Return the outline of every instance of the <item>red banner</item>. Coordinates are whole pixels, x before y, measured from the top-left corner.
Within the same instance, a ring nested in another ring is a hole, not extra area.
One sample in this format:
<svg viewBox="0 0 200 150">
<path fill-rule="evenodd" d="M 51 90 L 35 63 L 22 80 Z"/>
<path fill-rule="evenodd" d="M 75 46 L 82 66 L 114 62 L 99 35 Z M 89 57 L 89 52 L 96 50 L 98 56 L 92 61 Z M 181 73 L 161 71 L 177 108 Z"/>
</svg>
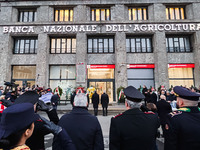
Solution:
<svg viewBox="0 0 200 150">
<path fill-rule="evenodd" d="M 155 65 L 153 64 L 131 64 L 127 65 L 127 68 L 155 68 Z"/>
<path fill-rule="evenodd" d="M 195 64 L 168 64 L 168 68 L 194 68 L 195 66 Z"/>
<path fill-rule="evenodd" d="M 88 65 L 87 68 L 94 69 L 114 69 L 115 67 L 115 65 Z"/>
</svg>

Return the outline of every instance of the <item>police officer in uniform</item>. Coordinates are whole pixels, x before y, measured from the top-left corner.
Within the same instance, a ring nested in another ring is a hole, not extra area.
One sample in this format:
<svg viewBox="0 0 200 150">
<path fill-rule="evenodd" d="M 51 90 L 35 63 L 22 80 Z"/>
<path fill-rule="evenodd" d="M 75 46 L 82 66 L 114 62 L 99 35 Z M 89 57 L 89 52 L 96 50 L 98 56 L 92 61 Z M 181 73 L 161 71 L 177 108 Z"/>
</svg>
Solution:
<svg viewBox="0 0 200 150">
<path fill-rule="evenodd" d="M 51 108 L 51 107 L 46 106 L 43 102 L 39 100 L 39 95 L 34 91 L 26 91 L 25 93 L 21 95 L 16 99 L 14 104 L 31 103 L 34 105 L 35 112 L 36 110 L 36 106 L 39 107 L 40 110 L 44 110 L 46 109 L 47 114 L 50 120 L 56 124 L 57 124 L 59 120 L 56 110 Z M 39 119 L 34 122 L 35 126 L 32 136 L 26 141 L 26 143 L 30 148 L 32 150 L 43 150 L 45 149 L 44 142 L 44 136 L 52 132 L 50 130 L 46 128 L 44 121 L 43 121 Z"/>
<path fill-rule="evenodd" d="M 179 86 L 175 86 L 174 89 L 175 94 L 177 97 L 177 104 L 179 108 L 178 110 L 173 112 L 169 114 L 167 123 L 165 126 L 166 131 L 165 146 L 165 150 L 200 150 L 200 108 L 197 106 L 200 95 L 199 93 L 193 92 L 186 88 Z"/>
<path fill-rule="evenodd" d="M 110 150 L 151 150 L 155 149 L 155 144 L 157 129 L 159 126 L 159 120 L 157 115 L 152 112 L 142 112 L 140 108 L 141 106 L 141 101 L 146 97 L 141 93 L 136 89 L 136 88 L 132 86 L 128 86 L 125 90 L 124 88 L 124 93 L 126 97 L 125 105 L 127 109 L 125 112 L 116 116 L 111 119 L 110 132 Z"/>
</svg>

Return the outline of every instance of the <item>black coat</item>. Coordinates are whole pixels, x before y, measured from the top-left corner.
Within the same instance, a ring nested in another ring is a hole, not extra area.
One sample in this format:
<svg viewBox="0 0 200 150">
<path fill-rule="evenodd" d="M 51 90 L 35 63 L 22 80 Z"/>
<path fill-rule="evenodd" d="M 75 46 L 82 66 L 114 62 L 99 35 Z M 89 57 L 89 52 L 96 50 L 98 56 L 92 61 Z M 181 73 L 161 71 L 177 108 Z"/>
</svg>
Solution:
<svg viewBox="0 0 200 150">
<path fill-rule="evenodd" d="M 74 91 L 71 95 L 70 102 L 72 106 L 73 106 L 75 95 L 76 97 L 76 93 Z"/>
<path fill-rule="evenodd" d="M 137 108 L 134 109 L 130 109 L 119 115 L 111 119 L 110 132 L 110 150 L 153 150 L 153 149 L 155 145 L 155 141 L 157 132 L 157 128 L 159 127 L 159 120 L 157 115 L 151 112 L 151 113 L 139 111 L 141 110 Z"/>
<path fill-rule="evenodd" d="M 57 106 L 58 105 L 59 97 L 57 94 L 55 94 L 51 97 L 51 101 L 52 105 Z"/>
<path fill-rule="evenodd" d="M 68 114 L 63 115 L 60 120 L 59 123 L 59 125 L 65 129 L 71 138 L 77 150 L 104 150 L 103 137 L 101 127 L 96 117 L 92 115 L 88 112 L 87 108 L 83 107 L 74 107 L 72 111 Z M 56 143 L 56 142 L 57 141 L 53 142 Z"/>
<path fill-rule="evenodd" d="M 156 106 L 157 100 L 157 95 L 154 93 L 150 94 L 150 96 L 148 100 L 147 98 L 147 103 L 154 103 Z"/>
<path fill-rule="evenodd" d="M 176 96 L 173 94 L 169 94 L 171 95 L 167 95 L 166 98 L 167 101 L 171 101 L 176 100 Z"/>
<path fill-rule="evenodd" d="M 98 94 L 95 92 L 92 96 L 92 100 L 93 106 L 94 108 L 98 108 L 99 102 L 99 94 Z"/>
<path fill-rule="evenodd" d="M 45 150 L 44 141 L 44 136 L 52 132 L 44 126 L 45 123 L 41 120 L 40 119 L 34 122 L 35 126 L 32 136 L 26 141 L 26 145 L 30 147 L 31 150 Z M 54 122 L 56 124 L 58 123 L 59 119 L 58 117 L 55 109 L 52 109 L 51 111 L 47 113 L 49 118 L 50 118 L 50 121 Z"/>
<path fill-rule="evenodd" d="M 167 133 L 165 140 L 165 150 L 200 150 L 200 108 L 196 107 L 189 107 L 185 108 L 182 108 L 177 111 L 174 112 L 169 115 L 169 119 L 167 123 L 169 127 L 169 128 L 166 133 Z"/>
<path fill-rule="evenodd" d="M 52 132 L 43 125 L 45 124 L 42 120 L 38 120 L 34 122 L 34 126 L 35 125 L 33 133 L 31 137 L 26 141 L 26 145 L 29 146 L 30 149 L 33 150 L 45 150 L 44 141 L 44 136 Z"/>
<path fill-rule="evenodd" d="M 108 107 L 109 99 L 108 95 L 105 93 L 104 92 L 101 96 L 101 101 L 102 107 Z"/>
<path fill-rule="evenodd" d="M 160 116 L 160 121 L 161 125 L 165 125 L 167 119 L 167 115 L 171 112 L 172 112 L 172 109 L 170 103 L 169 103 L 165 100 L 162 99 L 158 101 L 156 105 L 157 107 L 157 111 L 159 118 Z"/>
<path fill-rule="evenodd" d="M 71 139 L 68 134 L 65 130 L 66 129 L 62 129 L 62 130 L 58 135 L 54 137 L 54 141 L 58 141 L 57 142 L 56 144 L 58 145 L 54 145 L 53 150 L 76 150 L 76 149 Z"/>
</svg>

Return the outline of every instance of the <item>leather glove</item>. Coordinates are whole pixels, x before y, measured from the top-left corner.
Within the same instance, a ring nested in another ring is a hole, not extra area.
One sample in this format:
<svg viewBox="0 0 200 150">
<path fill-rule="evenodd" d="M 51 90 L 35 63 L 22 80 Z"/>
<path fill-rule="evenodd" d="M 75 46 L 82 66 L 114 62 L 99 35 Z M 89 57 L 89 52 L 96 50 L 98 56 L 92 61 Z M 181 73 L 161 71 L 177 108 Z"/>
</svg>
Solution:
<svg viewBox="0 0 200 150">
<path fill-rule="evenodd" d="M 37 110 L 46 111 L 50 111 L 54 108 L 51 106 L 46 105 L 43 101 L 39 100 L 37 104 Z"/>
<path fill-rule="evenodd" d="M 2 106 L 3 105 L 7 107 L 11 106 L 12 105 L 14 104 L 9 100 L 3 99 L 0 100 L 2 102 Z"/>
<path fill-rule="evenodd" d="M 44 126 L 51 131 L 54 135 L 58 135 L 62 130 L 62 127 L 59 126 L 54 124 L 55 123 L 51 122 L 45 118 L 40 116 L 41 120 L 44 121 L 45 125 Z"/>
</svg>

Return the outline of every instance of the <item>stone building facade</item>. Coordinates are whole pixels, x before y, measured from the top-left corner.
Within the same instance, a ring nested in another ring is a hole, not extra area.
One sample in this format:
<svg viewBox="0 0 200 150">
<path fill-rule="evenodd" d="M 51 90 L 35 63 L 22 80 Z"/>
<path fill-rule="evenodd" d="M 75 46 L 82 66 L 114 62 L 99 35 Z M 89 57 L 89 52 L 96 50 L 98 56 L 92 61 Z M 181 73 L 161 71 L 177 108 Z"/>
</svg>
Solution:
<svg viewBox="0 0 200 150">
<path fill-rule="evenodd" d="M 20 85 L 36 85 L 54 88 L 58 86 L 62 87 L 65 92 L 77 86 L 89 87 L 94 86 L 100 94 L 105 90 L 109 95 L 112 101 L 117 101 L 116 91 L 120 86 L 125 87 L 130 84 L 137 87 L 145 85 L 157 88 L 163 84 L 167 89 L 172 85 L 200 86 L 200 20 L 200 0 L 168 0 L 154 0 L 150 1 L 142 0 L 128 0 L 124 1 L 118 0 L 59 0 L 55 1 L 39 0 L 35 1 L 11 0 L 0 0 L 0 7 L 0 84 L 2 85 L 4 81 L 9 81 L 13 80 Z"/>
</svg>

